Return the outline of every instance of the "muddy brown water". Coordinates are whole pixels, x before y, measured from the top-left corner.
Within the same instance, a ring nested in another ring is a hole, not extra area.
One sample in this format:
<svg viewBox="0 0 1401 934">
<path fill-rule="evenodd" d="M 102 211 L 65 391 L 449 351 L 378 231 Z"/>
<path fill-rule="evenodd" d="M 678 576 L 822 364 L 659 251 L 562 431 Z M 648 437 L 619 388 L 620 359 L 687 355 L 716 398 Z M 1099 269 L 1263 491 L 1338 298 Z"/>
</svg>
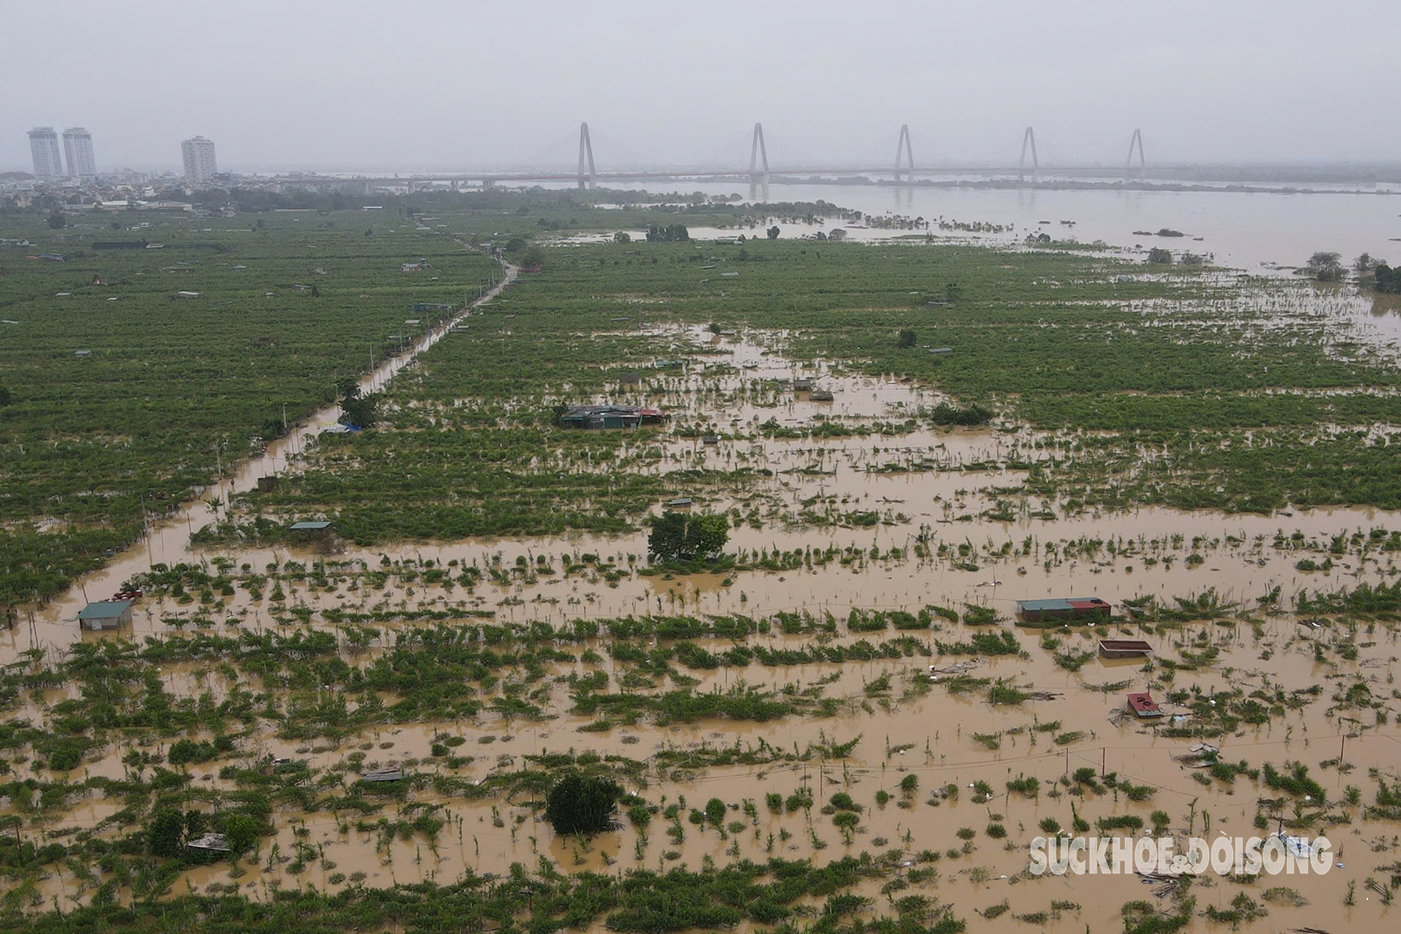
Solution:
<svg viewBox="0 0 1401 934">
<path fill-rule="evenodd" d="M 367 766 L 409 762 L 416 773 L 447 771 L 429 748 L 440 734 L 465 738 L 455 752 L 475 759 L 452 774 L 474 781 L 542 752 L 610 753 L 649 763 L 634 792 L 663 807 L 685 798 L 679 841 L 659 814 L 643 832 L 630 824 L 588 841 L 557 838 L 525 799 L 440 797 L 429 786 L 408 799 L 436 805 L 447 822 L 437 836 L 387 840 L 346 813 L 279 811 L 276 834 L 236 868 L 221 863 L 189 870 L 176 890 L 235 885 L 251 897 L 265 898 L 274 886 L 371 884 L 452 879 L 548 858 L 563 871 L 659 868 L 775 856 L 832 859 L 845 853 L 938 850 L 938 880 L 905 890 L 949 903 L 978 930 L 1028 930 L 1012 916 L 1049 909 L 1053 899 L 1075 902 L 1047 931 L 1116 930 L 1120 903 L 1151 896 L 1135 877 L 1027 878 L 1026 843 L 1046 816 L 1070 825 L 1072 800 L 1084 817 L 1166 810 L 1174 835 L 1251 835 L 1258 799 L 1275 794 L 1246 778 L 1204 786 L 1176 759 L 1192 741 L 1162 737 L 1140 723 L 1115 717 L 1124 692 L 1102 693 L 1093 686 L 1124 681 L 1142 687 L 1141 663 L 1092 659 L 1076 674 L 1058 668 L 1033 631 L 1017 630 L 1030 657 L 977 658 L 971 673 L 1053 693 L 1053 699 L 992 707 L 983 690 L 954 696 L 927 675 L 928 663 L 954 664 L 952 656 L 687 672 L 703 691 L 745 684 L 772 690 L 823 685 L 824 696 L 845 699 L 832 717 L 793 715 L 768 723 L 710 721 L 581 731 L 593 718 L 572 714 L 567 684 L 552 682 L 540 722 L 485 713 L 470 722 L 425 722 L 378 727 L 338 741 L 291 742 L 268 732 L 243 753 L 305 758 L 313 768 L 333 768 L 360 750 Z M 1297 531 L 1318 549 L 1335 535 L 1401 526 L 1401 516 L 1367 508 L 1237 516 L 1158 509 L 1041 518 L 1037 502 L 1005 522 L 986 515 L 1023 476 L 1007 469 L 957 470 L 959 464 L 1001 463 L 1010 448 L 1060 440 L 1023 432 L 922 430 L 893 437 L 726 440 L 709 451 L 691 439 L 665 438 L 659 472 L 704 458 L 769 464 L 776 477 L 755 492 L 773 518 L 732 529 L 730 551 L 749 554 L 812 548 L 906 553 L 819 568 L 681 576 L 517 575 L 505 586 L 483 581 L 472 593 L 392 580 L 383 590 L 345 585 L 384 559 L 515 567 L 517 557 L 597 554 L 626 570 L 647 551 L 644 534 L 426 543 L 321 555 L 289 549 L 192 550 L 189 533 L 230 490 L 297 463 L 332 410 L 326 410 L 114 561 L 37 614 L 35 627 L 2 634 L 0 660 L 37 644 L 59 654 L 75 640 L 168 634 L 202 608 L 154 597 L 139 603 L 131 632 L 80 634 L 72 620 L 87 594 L 98 599 L 153 564 L 228 558 L 259 571 L 272 562 L 325 560 L 338 588 L 330 594 L 293 582 L 283 606 L 243 591 L 201 610 L 222 630 L 284 628 L 285 608 L 410 610 L 426 608 L 494 611 L 496 620 L 561 622 L 647 613 L 767 615 L 796 608 L 843 618 L 850 607 L 993 606 L 1006 619 L 1018 598 L 1094 593 L 1112 602 L 1150 594 L 1165 602 L 1210 590 L 1256 615 L 1260 625 L 1195 623 L 1163 635 L 1110 627 L 1150 641 L 1167 658 L 1202 635 L 1222 653 L 1208 669 L 1178 673 L 1173 686 L 1216 690 L 1325 685 L 1315 703 L 1216 740 L 1230 761 L 1307 763 L 1333 800 L 1355 784 L 1368 802 L 1375 788 L 1367 769 L 1397 778 L 1400 739 L 1393 724 L 1362 730 L 1328 712 L 1336 686 L 1361 677 L 1379 698 L 1392 698 L 1398 645 L 1393 628 L 1361 634 L 1358 660 L 1316 662 L 1313 646 L 1343 631 L 1306 629 L 1288 611 L 1297 593 L 1395 579 L 1391 557 L 1342 555 L 1330 573 L 1296 571 L 1302 551 L 1273 545 Z M 1366 820 L 1352 807 L 1353 821 L 1328 828 L 1346 870 L 1239 885 L 1212 877 L 1193 886 L 1200 905 L 1226 908 L 1236 893 L 1287 884 L 1310 901 L 1305 909 L 1274 907 L 1264 924 L 1383 930 L 1395 920 L 1360 883 L 1378 865 L 1396 860 L 1395 825 Z M 778 416 L 800 423 L 821 411 L 855 419 L 884 418 L 928 403 L 938 395 L 894 380 L 836 374 L 820 364 L 802 369 L 838 394 L 830 405 L 786 394 L 725 412 L 740 426 Z M 789 752 L 862 738 L 849 758 L 661 771 L 651 759 L 662 749 L 768 745 Z M 1157 789 L 1149 801 L 1048 794 L 1062 776 L 1087 765 Z M 795 371 L 769 338 L 741 339 L 717 398 L 750 380 Z M 44 833 L 86 828 L 111 835 L 115 803 L 88 796 L 38 821 Z M 833 497 L 840 512 L 877 511 L 887 518 L 873 527 L 793 525 L 798 505 L 814 496 Z M 182 663 L 162 667 L 169 692 L 223 696 L 232 685 L 209 665 Z M 731 810 L 737 833 L 692 825 L 685 814 L 714 796 L 734 806 L 754 800 L 758 817 Z M 820 808 L 836 791 L 847 791 L 864 808 L 850 843 Z M 83 765 L 80 775 L 121 777 L 127 745 L 118 740 Z M 763 794 L 789 795 L 805 786 L 817 800 L 812 812 L 769 813 Z M 29 699 L 14 715 L 40 722 L 55 703 L 77 695 L 71 686 Z M 620 676 L 600 639 L 576 647 L 598 651 L 603 662 L 553 665 L 555 678 L 599 668 Z M 946 469 L 894 474 L 869 472 L 881 463 L 939 459 Z M 922 645 L 967 639 L 970 627 L 943 622 L 940 632 L 916 634 Z M 1006 780 L 1026 774 L 1042 780 L 1037 800 L 1006 794 Z M 217 763 L 190 768 L 198 787 L 222 787 Z M 950 553 L 918 559 L 910 553 L 922 531 Z M 1282 613 L 1259 615 L 1254 599 L 1279 586 Z M 749 641 L 794 648 L 815 638 L 772 633 Z M 1093 651 L 1095 636 L 1086 632 L 1061 636 L 1066 647 Z M 1067 557 L 1067 546 L 1087 538 L 1116 545 Z M 57 874 L 40 894 L 82 898 Z M 877 913 L 891 908 L 874 881 L 861 887 Z M 672 392 L 696 394 L 707 381 L 701 367 Z M 1012 910 L 992 921 L 973 914 L 1005 899 Z M 1345 744 L 1349 773 L 1321 768 Z M 402 805 L 388 799 L 368 821 L 395 819 Z M 975 803 L 971 784 L 989 781 L 995 797 Z M 930 803 L 933 788 L 957 786 L 957 797 Z M 890 692 L 867 697 L 867 687 L 888 674 Z M 994 820 L 1008 829 L 1005 842 L 985 833 Z M 719 490 L 707 507 L 740 505 Z M 378 644 L 345 657 L 364 661 L 382 650 Z M 1342 906 L 1350 882 L 1357 883 L 1356 906 Z M 973 736 L 1002 734 L 994 751 Z M 909 774 L 920 782 L 913 794 L 898 787 Z M 956 831 L 975 830 L 970 854 Z M 298 865 L 298 843 L 316 850 Z M 0 802 L 0 813 L 21 813 L 14 802 Z M 855 641 L 842 625 L 834 642 Z M 317 614 L 310 625 L 335 629 Z"/>
</svg>

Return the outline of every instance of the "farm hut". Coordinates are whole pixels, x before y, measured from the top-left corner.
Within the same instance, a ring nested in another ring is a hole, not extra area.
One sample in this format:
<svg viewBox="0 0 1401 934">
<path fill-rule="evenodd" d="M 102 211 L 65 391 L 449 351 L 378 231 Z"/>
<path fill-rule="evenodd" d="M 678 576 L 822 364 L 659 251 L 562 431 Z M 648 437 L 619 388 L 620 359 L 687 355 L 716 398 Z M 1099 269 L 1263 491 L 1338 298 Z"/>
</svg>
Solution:
<svg viewBox="0 0 1401 934">
<path fill-rule="evenodd" d="M 581 405 L 568 407 L 559 417 L 560 424 L 564 427 L 597 430 L 601 429 L 634 428 L 643 422 L 644 418 L 643 412 L 647 412 L 648 423 L 654 423 L 664 417 L 659 410 L 645 410 L 632 406 L 610 405 Z"/>
<path fill-rule="evenodd" d="M 810 394 L 810 401 L 817 402 L 830 402 L 834 401 L 834 396 L 831 391 L 823 390 L 813 390 Z"/>
<path fill-rule="evenodd" d="M 627 371 L 619 374 L 618 381 L 621 386 L 639 386 L 641 383 L 641 373 L 634 371 Z"/>
<path fill-rule="evenodd" d="M 326 538 L 331 532 L 332 524 L 328 521 L 299 521 L 288 527 L 294 539 L 308 541 Z"/>
<path fill-rule="evenodd" d="M 719 437 L 713 434 L 702 435 L 701 441 L 704 446 L 714 446 L 718 445 Z"/>
<path fill-rule="evenodd" d="M 665 413 L 660 409 L 652 407 L 638 409 L 637 412 L 641 424 L 652 425 L 661 424 L 667 417 Z"/>
<path fill-rule="evenodd" d="M 929 348 L 930 355 L 943 356 L 952 355 L 954 351 L 949 347 Z"/>
<path fill-rule="evenodd" d="M 181 290 L 176 293 L 178 297 L 189 299 L 201 297 L 199 291 Z"/>
<path fill-rule="evenodd" d="M 186 843 L 187 848 L 201 851 L 217 853 L 229 853 L 230 849 L 226 835 L 210 832 Z"/>
<path fill-rule="evenodd" d="M 1098 645 L 1099 654 L 1104 658 L 1111 659 L 1142 657 L 1152 654 L 1152 647 L 1148 642 L 1141 640 L 1124 640 L 1100 639 Z"/>
<path fill-rule="evenodd" d="M 78 613 L 78 620 L 81 628 L 91 630 L 114 629 L 124 624 L 129 625 L 132 621 L 132 610 L 131 603 L 126 601 L 95 601 L 88 604 Z"/>
<path fill-rule="evenodd" d="M 812 380 L 807 378 L 800 378 L 793 381 L 793 390 L 796 392 L 810 392 L 812 389 Z"/>
<path fill-rule="evenodd" d="M 1060 620 L 1069 622 L 1107 619 L 1110 615 L 1110 605 L 1098 597 L 1073 597 L 1069 598 L 1038 599 L 1017 601 L 1017 613 L 1024 622 L 1034 622 Z"/>
<path fill-rule="evenodd" d="M 368 771 L 362 774 L 362 780 L 367 783 L 382 783 L 402 781 L 405 777 L 404 771 L 398 767 L 388 767 Z"/>
<path fill-rule="evenodd" d="M 666 509 L 671 510 L 689 511 L 692 506 L 692 499 L 688 497 L 678 497 L 670 500 L 665 503 Z"/>
<path fill-rule="evenodd" d="M 1129 709 L 1140 719 L 1153 719 L 1163 717 L 1162 709 L 1151 699 L 1149 692 L 1129 693 L 1126 698 Z"/>
</svg>

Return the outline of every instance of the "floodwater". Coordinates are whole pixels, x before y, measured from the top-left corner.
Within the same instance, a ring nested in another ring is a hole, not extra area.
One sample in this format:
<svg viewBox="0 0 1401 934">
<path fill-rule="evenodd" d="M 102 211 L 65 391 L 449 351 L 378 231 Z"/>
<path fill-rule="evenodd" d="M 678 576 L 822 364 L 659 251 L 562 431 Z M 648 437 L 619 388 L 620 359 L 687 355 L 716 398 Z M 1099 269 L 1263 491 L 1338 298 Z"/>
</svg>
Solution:
<svg viewBox="0 0 1401 934">
<path fill-rule="evenodd" d="M 1277 265 L 1301 267 L 1315 251 L 1337 251 L 1348 261 L 1364 252 L 1395 262 L 1401 261 L 1401 196 L 1389 189 L 1318 193 L 1213 191 L 1207 192 L 902 187 L 867 185 L 773 185 L 768 187 L 768 203 L 825 201 L 874 216 L 897 215 L 934 222 L 933 235 L 993 244 L 1020 243 L 1029 234 L 1047 233 L 1055 240 L 1070 239 L 1128 249 L 1157 247 L 1213 255 L 1215 263 L 1259 274 Z M 779 224 L 786 238 L 844 226 L 853 239 L 884 238 L 912 233 L 908 230 L 853 227 L 831 218 L 824 225 Z M 735 183 L 671 183 L 632 186 L 659 193 L 681 190 L 712 195 L 745 194 Z M 985 234 L 938 230 L 938 218 L 970 224 L 981 222 L 1010 227 L 1004 234 Z M 1140 236 L 1135 231 L 1179 230 L 1184 237 Z"/>
<path fill-rule="evenodd" d="M 339 632 L 327 611 L 372 613 L 380 631 L 368 645 L 342 651 L 356 665 L 378 657 L 414 610 L 458 611 L 463 622 L 595 619 L 652 613 L 767 617 L 798 608 L 843 620 L 850 608 L 993 607 L 1007 624 L 1017 599 L 1092 593 L 1112 602 L 1152 595 L 1165 605 L 1214 590 L 1225 618 L 1161 630 L 1122 622 L 1105 633 L 1148 639 L 1161 659 L 1212 647 L 1221 654 L 1208 666 L 1173 673 L 1173 689 L 1286 693 L 1322 684 L 1322 697 L 1215 739 L 1227 761 L 1306 762 L 1334 804 L 1355 784 L 1368 802 L 1376 789 L 1368 769 L 1397 778 L 1397 727 L 1335 706 L 1334 694 L 1360 682 L 1387 708 L 1399 654 L 1396 629 L 1305 623 L 1290 612 L 1298 593 L 1395 579 L 1393 556 L 1350 543 L 1352 534 L 1401 529 L 1401 515 L 1363 508 L 1237 516 L 1158 509 L 1070 514 L 1017 491 L 1026 476 L 1006 463 L 1036 459 L 1068 439 L 1023 431 L 921 429 L 825 439 L 765 437 L 756 426 L 900 422 L 940 395 L 893 378 L 850 375 L 824 360 L 800 367 L 782 355 L 783 335 L 747 332 L 715 340 L 718 351 L 665 380 L 663 400 L 696 399 L 718 443 L 664 433 L 644 468 L 662 474 L 703 462 L 767 468 L 774 474 L 745 491 L 722 489 L 698 497 L 700 508 L 741 510 L 728 548 L 741 559 L 832 549 L 843 559 L 680 577 L 642 575 L 645 534 L 475 540 L 316 552 L 301 549 L 191 550 L 190 531 L 213 518 L 203 499 L 154 527 L 150 538 L 37 614 L 34 627 L 7 634 L 6 662 L 36 639 L 59 655 L 76 639 L 172 634 L 198 617 L 226 632 L 309 627 Z M 548 665 L 538 719 L 487 711 L 472 720 L 382 724 L 339 739 L 289 740 L 269 729 L 240 753 L 304 758 L 312 769 L 344 769 L 344 785 L 362 768 L 396 764 L 427 780 L 368 816 L 283 806 L 274 817 L 278 833 L 235 867 L 225 861 L 186 872 L 174 891 L 238 891 L 263 899 L 276 887 L 384 885 L 537 865 L 543 854 L 563 872 L 690 866 L 775 856 L 829 860 L 851 852 L 940 852 L 937 878 L 907 889 L 953 905 L 973 930 L 1036 930 L 1013 916 L 1049 909 L 1053 899 L 1077 903 L 1041 927 L 1063 932 L 1118 929 L 1120 903 L 1152 895 L 1136 878 L 1029 878 L 1025 845 L 1042 820 L 1167 811 L 1172 835 L 1250 835 L 1260 799 L 1278 794 L 1242 776 L 1229 785 L 1180 761 L 1188 744 L 1121 716 L 1124 691 L 1145 687 L 1142 662 L 1091 658 L 1075 673 L 1060 667 L 1036 630 L 1015 630 L 1027 657 L 941 655 L 939 645 L 969 639 L 974 627 L 938 619 L 936 631 L 914 631 L 915 655 L 858 662 L 681 669 L 700 692 L 740 686 L 838 699 L 829 716 L 795 713 L 767 723 L 717 721 L 588 729 L 595 718 L 574 712 L 567 676 L 603 670 L 613 686 L 631 670 L 608 655 L 606 639 L 563 648 L 598 656 Z M 579 841 L 555 837 L 524 793 L 477 798 L 439 794 L 430 779 L 441 774 L 470 782 L 528 767 L 527 755 L 568 751 L 623 756 L 641 763 L 628 788 L 661 808 L 683 802 L 680 814 Z M 1200 906 L 1228 907 L 1236 893 L 1287 884 L 1311 903 L 1302 909 L 1272 908 L 1267 924 L 1384 930 L 1396 920 L 1359 885 L 1354 908 L 1342 907 L 1349 886 L 1396 857 L 1395 826 L 1361 818 L 1326 828 L 1348 870 L 1241 885 L 1210 876 L 1192 887 Z M 155 563 L 209 562 L 229 558 L 233 581 L 288 560 L 325 563 L 329 589 L 284 577 L 285 601 L 237 590 L 207 607 L 154 595 L 137 605 L 133 632 L 79 635 L 72 620 L 85 595 L 102 597 Z M 205 496 L 220 505 L 265 474 L 316 462 L 315 432 L 337 413 L 328 409 Z M 208 663 L 179 663 L 159 671 L 174 696 L 225 698 L 235 682 Z M 43 826 L 111 833 L 115 803 L 77 796 L 41 819 Z M 966 673 L 1046 693 L 1018 704 L 991 704 L 985 687 L 958 694 L 928 668 L 966 664 Z M 775 649 L 885 641 L 905 632 L 852 633 L 840 622 L 835 633 L 757 633 L 746 642 Z M 1132 802 L 1115 792 L 1079 794 L 1067 776 L 1087 766 L 1154 789 L 1148 801 Z M 405 570 L 454 562 L 502 572 L 469 588 L 428 585 Z M 132 739 L 119 738 L 84 761 L 83 775 L 121 777 Z M 436 835 L 392 832 L 407 803 L 431 805 L 445 822 Z M 849 840 L 821 807 L 842 790 L 863 808 Z M 72 685 L 31 697 L 15 715 L 38 721 L 56 704 L 81 697 Z M 691 823 L 687 815 L 713 797 L 730 806 L 725 829 Z M 752 765 L 705 765 L 708 750 L 765 750 Z M 763 794 L 811 791 L 815 805 L 771 812 Z M 768 382 L 806 376 L 835 397 L 826 403 Z M 1097 632 L 1060 633 L 1058 651 L 1095 652 Z M 196 787 L 223 788 L 218 762 L 190 767 Z M 81 899 L 89 889 L 56 875 L 39 891 Z M 1042 782 L 1035 799 L 1007 791 L 1006 782 L 1025 775 Z M 890 911 L 879 880 L 861 884 L 875 912 Z M 453 738 L 457 768 L 431 753 L 433 743 Z M 1332 559 L 1331 571 L 1297 571 L 1300 558 Z M 1012 910 L 993 921 L 973 914 L 1007 899 Z M 378 385 L 412 360 L 399 357 L 371 379 Z M 831 757 L 820 750 L 861 738 L 848 757 Z M 1351 640 L 1359 653 L 1347 661 L 1329 647 Z M 1154 689 L 1170 718 L 1191 716 Z M 582 571 L 562 569 L 590 552 L 599 558 Z M 1320 766 L 1341 752 L 1351 772 Z M 311 612 L 307 624 L 289 622 L 290 607 Z M 373 587 L 366 572 L 384 569 L 389 579 Z M 0 801 L 0 814 L 27 812 L 15 802 Z M 1279 587 L 1277 607 L 1257 602 Z M 718 654 L 730 641 L 701 640 Z"/>
</svg>

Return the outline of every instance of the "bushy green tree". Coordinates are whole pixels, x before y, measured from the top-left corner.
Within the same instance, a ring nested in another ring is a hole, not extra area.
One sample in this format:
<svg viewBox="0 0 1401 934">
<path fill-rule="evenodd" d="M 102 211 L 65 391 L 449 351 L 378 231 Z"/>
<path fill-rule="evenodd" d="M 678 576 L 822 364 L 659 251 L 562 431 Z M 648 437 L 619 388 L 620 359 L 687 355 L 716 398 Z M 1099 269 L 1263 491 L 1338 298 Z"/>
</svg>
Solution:
<svg viewBox="0 0 1401 934">
<path fill-rule="evenodd" d="M 1173 260 L 1172 252 L 1166 248 L 1154 247 L 1149 250 L 1147 257 L 1146 262 L 1150 264 L 1171 264 Z"/>
<path fill-rule="evenodd" d="M 360 390 L 358 383 L 353 377 L 341 378 L 337 385 L 340 406 L 342 411 L 340 422 L 345 425 L 360 428 L 367 428 L 373 426 L 382 397 L 380 393 L 363 394 Z"/>
<path fill-rule="evenodd" d="M 1320 251 L 1313 254 L 1306 264 L 1306 268 L 1311 276 L 1319 281 L 1329 282 L 1341 280 L 1346 273 L 1339 253 L 1333 252 Z"/>
<path fill-rule="evenodd" d="M 648 519 L 651 529 L 648 542 L 649 555 L 654 559 L 664 561 L 681 560 L 685 561 L 712 560 L 719 557 L 728 540 L 728 521 L 724 515 L 695 515 L 679 512 L 667 512 L 661 516 Z"/>
<path fill-rule="evenodd" d="M 177 808 L 165 807 L 155 813 L 147 827 L 146 834 L 149 850 L 153 855 L 161 857 L 177 857 L 182 852 L 185 832 L 185 818 Z"/>
<path fill-rule="evenodd" d="M 558 780 L 547 794 L 545 817 L 557 834 L 595 834 L 609 829 L 614 823 L 613 816 L 624 791 L 617 783 L 607 778 L 581 775 L 571 771 Z"/>
<path fill-rule="evenodd" d="M 650 225 L 646 236 L 647 242 L 685 242 L 690 239 L 688 229 L 680 223 L 669 225 Z"/>
<path fill-rule="evenodd" d="M 1374 290 L 1380 293 L 1401 294 L 1401 266 L 1394 268 L 1383 262 L 1378 262 L 1374 268 Z M 2 395 L 0 395 L 0 404 L 4 404 Z M 5 392 L 0 388 L 0 393 Z"/>
<path fill-rule="evenodd" d="M 916 334 L 914 330 L 906 328 L 899 331 L 898 336 L 898 346 L 902 348 L 913 348 L 916 344 Z"/>
<path fill-rule="evenodd" d="M 226 816 L 223 821 L 224 830 L 231 853 L 237 855 L 246 852 L 253 847 L 265 829 L 257 818 L 244 813 L 233 813 Z"/>
</svg>

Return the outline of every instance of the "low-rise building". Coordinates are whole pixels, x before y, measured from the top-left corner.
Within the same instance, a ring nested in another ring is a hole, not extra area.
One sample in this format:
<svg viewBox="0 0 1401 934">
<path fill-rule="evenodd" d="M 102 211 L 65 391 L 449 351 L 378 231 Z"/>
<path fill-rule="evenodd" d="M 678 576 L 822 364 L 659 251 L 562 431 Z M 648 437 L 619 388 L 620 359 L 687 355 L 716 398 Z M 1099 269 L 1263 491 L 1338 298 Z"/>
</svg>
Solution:
<svg viewBox="0 0 1401 934">
<path fill-rule="evenodd" d="M 635 428 L 643 424 L 661 424 L 667 416 L 662 410 L 656 408 L 609 404 L 569 406 L 558 418 L 563 427 L 591 429 Z"/>
<path fill-rule="evenodd" d="M 78 614 L 79 627 L 91 630 L 114 629 L 124 624 L 129 625 L 132 620 L 132 603 L 125 601 L 96 601 L 88 604 Z"/>
</svg>

